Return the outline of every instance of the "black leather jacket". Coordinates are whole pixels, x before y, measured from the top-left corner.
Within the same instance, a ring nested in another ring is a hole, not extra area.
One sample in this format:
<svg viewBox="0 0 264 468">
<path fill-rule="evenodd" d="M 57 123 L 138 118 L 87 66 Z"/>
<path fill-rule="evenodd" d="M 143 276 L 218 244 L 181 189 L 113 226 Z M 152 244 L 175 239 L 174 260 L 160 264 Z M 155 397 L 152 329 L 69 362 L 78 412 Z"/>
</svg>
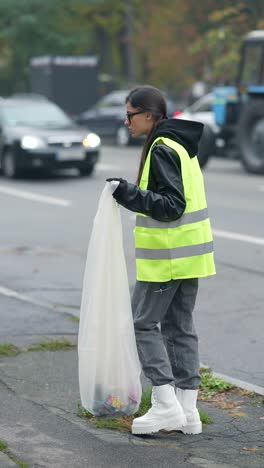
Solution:
<svg viewBox="0 0 264 468">
<path fill-rule="evenodd" d="M 146 190 L 141 190 L 138 186 L 122 180 L 113 195 L 116 200 L 119 204 L 132 211 L 142 213 L 151 217 L 157 220 L 166 222 L 175 220 L 181 217 L 185 209 L 186 205 L 184 194 L 184 190 L 181 173 L 181 163 L 180 158 L 177 152 L 165 145 L 158 142 L 152 149 L 151 156 L 148 186 Z M 161 136 L 170 138 L 184 146 L 190 157 L 197 156 L 198 144 L 202 132 L 203 126 L 201 123 L 175 119 L 163 120 L 157 128 L 149 145 L 157 138 Z"/>
</svg>

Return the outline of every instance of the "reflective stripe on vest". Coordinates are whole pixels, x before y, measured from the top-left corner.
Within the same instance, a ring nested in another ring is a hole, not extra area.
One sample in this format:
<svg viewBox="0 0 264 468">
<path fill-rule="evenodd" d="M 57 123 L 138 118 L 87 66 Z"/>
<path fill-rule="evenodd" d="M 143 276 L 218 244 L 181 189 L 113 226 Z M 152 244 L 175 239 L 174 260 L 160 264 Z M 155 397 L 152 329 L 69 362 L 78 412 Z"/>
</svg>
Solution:
<svg viewBox="0 0 264 468">
<path fill-rule="evenodd" d="M 140 259 L 159 260 L 176 259 L 195 256 L 213 252 L 213 241 L 209 242 L 200 244 L 181 247 L 174 248 L 170 249 L 150 249 L 136 248 L 136 258 Z"/>
<path fill-rule="evenodd" d="M 155 220 L 149 217 L 144 217 L 140 215 L 137 215 L 136 220 L 136 226 L 140 227 L 165 229 L 172 228 L 183 225 L 188 224 L 194 223 L 200 221 L 202 221 L 208 218 L 208 208 L 203 209 L 192 212 L 183 214 L 180 219 L 170 222 L 163 222 Z"/>
<path fill-rule="evenodd" d="M 141 190 L 147 190 L 148 185 L 152 146 L 159 142 L 166 145 L 176 151 L 181 161 L 181 170 L 186 202 L 186 207 L 183 215 L 178 220 L 167 222 L 162 222 L 140 213 L 136 217 L 135 237 L 137 280 L 144 281 L 162 282 L 173 279 L 201 277 L 215 274 L 215 268 L 213 254 L 213 241 L 202 176 L 197 157 L 191 158 L 183 146 L 172 140 L 160 137 L 153 142 L 146 159 L 139 186 Z"/>
</svg>

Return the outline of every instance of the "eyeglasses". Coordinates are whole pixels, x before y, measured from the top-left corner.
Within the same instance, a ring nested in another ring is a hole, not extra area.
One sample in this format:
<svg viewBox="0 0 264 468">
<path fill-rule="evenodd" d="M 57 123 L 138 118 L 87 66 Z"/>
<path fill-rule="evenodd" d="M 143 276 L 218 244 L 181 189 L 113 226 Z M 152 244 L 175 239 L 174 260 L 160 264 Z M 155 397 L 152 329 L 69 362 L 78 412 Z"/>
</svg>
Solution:
<svg viewBox="0 0 264 468">
<path fill-rule="evenodd" d="M 127 119 L 129 123 L 130 125 L 131 123 L 132 117 L 136 115 L 145 113 L 145 111 L 137 111 L 135 112 L 127 112 L 126 115 Z"/>
</svg>

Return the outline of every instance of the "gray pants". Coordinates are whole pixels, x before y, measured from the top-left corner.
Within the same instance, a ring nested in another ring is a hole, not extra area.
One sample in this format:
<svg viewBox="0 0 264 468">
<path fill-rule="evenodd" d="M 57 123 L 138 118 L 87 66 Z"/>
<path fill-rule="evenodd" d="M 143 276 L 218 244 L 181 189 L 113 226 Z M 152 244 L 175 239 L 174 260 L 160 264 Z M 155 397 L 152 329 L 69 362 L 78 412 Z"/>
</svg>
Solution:
<svg viewBox="0 0 264 468">
<path fill-rule="evenodd" d="M 173 280 L 166 283 L 158 283 L 138 281 L 135 286 L 132 301 L 132 306 L 137 347 L 143 371 L 155 387 L 173 382 L 177 387 L 184 389 L 197 389 L 200 383 L 199 368 L 198 341 L 193 322 L 192 314 L 194 307 L 198 289 L 198 279 L 186 279 L 182 280 Z"/>
</svg>

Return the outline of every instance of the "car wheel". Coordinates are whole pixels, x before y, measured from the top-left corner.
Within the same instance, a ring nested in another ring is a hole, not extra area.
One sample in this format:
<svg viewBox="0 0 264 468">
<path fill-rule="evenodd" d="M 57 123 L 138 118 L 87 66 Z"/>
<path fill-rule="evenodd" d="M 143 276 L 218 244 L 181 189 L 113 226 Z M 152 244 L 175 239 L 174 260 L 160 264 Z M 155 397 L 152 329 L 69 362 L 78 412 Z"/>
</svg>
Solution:
<svg viewBox="0 0 264 468">
<path fill-rule="evenodd" d="M 254 101 L 250 102 L 243 108 L 241 117 L 238 126 L 237 140 L 240 152 L 241 161 L 245 170 L 250 173 L 260 174 L 264 174 L 264 155 L 263 151 L 264 143 L 264 117 L 263 100 L 261 99 L 258 101 Z"/>
<path fill-rule="evenodd" d="M 120 146 L 128 146 L 130 143 L 131 139 L 130 134 L 126 126 L 123 125 L 119 127 L 118 128 L 116 132 L 116 144 Z"/>
<path fill-rule="evenodd" d="M 17 166 L 15 155 L 11 149 L 7 149 L 4 154 L 3 156 L 2 163 L 2 169 L 4 176 L 8 177 L 9 178 L 14 178 L 18 176 L 19 172 Z"/>
<path fill-rule="evenodd" d="M 88 176 L 92 174 L 94 170 L 95 166 L 94 165 L 87 167 L 79 168 L 79 172 L 80 176 L 85 177 L 83 176 Z"/>
<path fill-rule="evenodd" d="M 208 162 L 209 158 L 213 155 L 214 155 L 216 148 L 215 135 L 211 128 L 207 125 L 205 125 L 204 128 L 201 139 L 199 143 L 198 153 L 198 157 L 199 163 L 201 168 L 204 168 Z"/>
</svg>

